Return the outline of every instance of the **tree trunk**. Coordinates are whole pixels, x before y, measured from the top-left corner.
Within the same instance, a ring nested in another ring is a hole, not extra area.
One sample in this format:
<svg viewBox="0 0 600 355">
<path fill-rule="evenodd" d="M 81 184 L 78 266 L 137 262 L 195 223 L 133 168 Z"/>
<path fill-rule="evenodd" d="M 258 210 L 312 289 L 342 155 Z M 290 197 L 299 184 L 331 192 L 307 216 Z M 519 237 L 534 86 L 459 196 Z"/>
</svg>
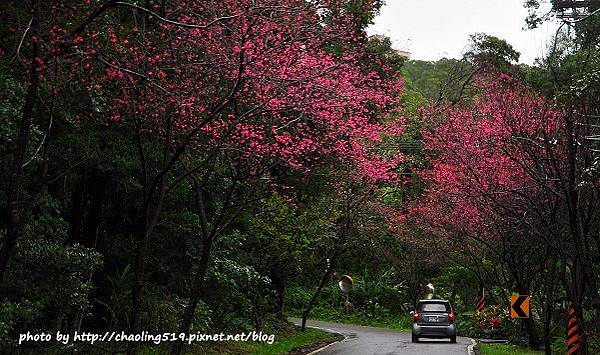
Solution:
<svg viewBox="0 0 600 355">
<path fill-rule="evenodd" d="M 285 267 L 278 262 L 272 264 L 270 272 L 270 276 L 273 289 L 276 295 L 276 302 L 274 310 L 279 317 L 283 318 L 284 307 L 286 282 L 285 281 L 285 277 L 281 270 Z"/>
<path fill-rule="evenodd" d="M 589 355 L 589 340 L 587 336 L 587 329 L 586 331 L 587 326 L 585 320 L 583 316 L 583 312 L 581 304 L 575 306 L 577 318 L 577 322 L 579 331 L 579 339 L 580 347 L 579 354 L 584 355 Z"/>
<path fill-rule="evenodd" d="M 196 273 L 195 279 L 188 303 L 184 312 L 182 320 L 179 329 L 179 333 L 189 333 L 191 325 L 194 319 L 195 311 L 202 294 L 202 290 L 209 263 L 212 244 L 212 240 L 209 240 L 204 243 L 198 269 Z M 184 343 L 180 341 L 177 341 L 172 344 L 171 351 L 171 355 L 179 355 L 183 351 Z"/>
<path fill-rule="evenodd" d="M 132 300 L 130 333 L 137 334 L 141 332 L 142 322 L 142 315 L 143 293 L 145 285 L 145 265 L 148 246 L 150 238 L 157 226 L 162 208 L 166 192 L 164 177 L 159 183 L 159 194 L 155 206 L 151 209 L 152 213 L 144 213 L 144 216 L 148 216 L 149 220 L 146 224 L 144 234 L 139 238 L 136 253 L 134 269 L 134 278 L 132 288 Z M 129 342 L 127 350 L 128 355 L 137 354 L 137 342 Z M 144 210 L 149 211 L 150 202 L 146 202 Z"/>
<path fill-rule="evenodd" d="M 544 320 L 543 337 L 544 347 L 544 351 L 546 355 L 552 355 L 552 350 L 550 333 L 551 319 L 551 314 L 553 307 L 549 305 L 549 301 L 547 300 L 544 306 L 544 311 L 545 315 Z"/>
<path fill-rule="evenodd" d="M 540 341 L 539 336 L 535 327 L 535 323 L 531 317 L 523 319 L 525 328 L 528 335 L 528 339 L 530 347 L 535 350 L 539 350 L 540 348 Z"/>
<path fill-rule="evenodd" d="M 333 266 L 336 260 L 339 253 L 339 247 L 336 246 L 323 275 L 314 294 L 313 294 L 306 307 L 302 314 L 301 330 L 304 331 L 306 327 L 306 322 L 310 312 L 315 303 L 317 298 L 325 284 L 331 273 L 333 269 Z"/>
<path fill-rule="evenodd" d="M 75 183 L 72 190 L 71 199 L 70 224 L 70 244 L 81 243 L 81 236 L 82 224 L 84 213 L 84 200 L 85 178 L 84 176 L 81 176 Z"/>
<path fill-rule="evenodd" d="M 7 231 L 4 242 L 0 248 L 0 283 L 2 282 L 9 259 L 13 251 L 16 241 L 21 237 L 21 231 L 20 192 L 22 181 L 23 166 L 29 143 L 32 119 L 39 83 L 37 59 L 39 55 L 39 48 L 37 40 L 38 34 L 38 0 L 33 0 L 31 6 L 32 19 L 31 20 L 31 46 L 32 50 L 31 61 L 27 83 L 27 90 L 17 137 L 17 141 L 6 194 L 8 211 Z"/>
<path fill-rule="evenodd" d="M 102 221 L 102 212 L 104 201 L 104 196 L 106 188 L 107 180 L 101 171 L 95 171 L 88 181 L 88 186 L 89 206 L 87 210 L 87 214 L 84 229 L 83 227 L 82 244 L 89 248 L 99 248 L 98 231 Z"/>
<path fill-rule="evenodd" d="M 555 285 L 553 281 L 556 276 L 556 262 L 555 258 L 551 258 L 550 262 L 551 266 L 549 273 L 550 274 L 548 278 L 545 278 L 545 303 L 543 308 L 544 310 L 544 321 L 543 334 L 544 350 L 546 355 L 552 355 L 552 340 L 551 336 L 550 331 L 552 320 L 552 316 L 554 312 L 555 292 Z"/>
<path fill-rule="evenodd" d="M 563 187 L 568 209 L 568 223 L 571 239 L 567 242 L 572 243 L 575 252 L 571 274 L 571 290 L 567 290 L 573 306 L 576 307 L 579 324 L 580 336 L 580 353 L 588 354 L 588 344 L 583 316 L 581 309 L 586 289 L 589 294 L 589 299 L 596 309 L 600 309 L 600 297 L 598 293 L 598 286 L 595 278 L 593 265 L 588 244 L 590 223 L 595 223 L 595 219 L 585 215 L 586 206 L 582 206 L 581 200 L 586 198 L 581 196 L 582 190 L 579 186 L 582 169 L 589 165 L 589 161 L 586 162 L 586 153 L 579 139 L 584 137 L 587 133 L 579 131 L 583 126 L 587 126 L 587 122 L 579 120 L 580 110 L 575 103 L 570 107 L 566 107 L 564 116 L 567 156 L 566 186 Z"/>
<path fill-rule="evenodd" d="M 278 316 L 283 319 L 284 315 L 285 293 L 286 288 L 285 286 L 285 282 L 280 281 L 276 288 L 277 298 L 277 303 L 276 307 L 277 307 L 276 311 Z"/>
<path fill-rule="evenodd" d="M 136 254 L 134 270 L 134 277 L 132 291 L 132 299 L 131 318 L 130 333 L 137 334 L 141 332 L 141 318 L 144 286 L 145 280 L 145 258 L 147 251 L 149 239 L 148 233 L 145 233 L 138 241 L 138 245 L 136 250 Z M 127 354 L 129 355 L 137 353 L 137 342 L 130 342 L 127 349 Z"/>
</svg>

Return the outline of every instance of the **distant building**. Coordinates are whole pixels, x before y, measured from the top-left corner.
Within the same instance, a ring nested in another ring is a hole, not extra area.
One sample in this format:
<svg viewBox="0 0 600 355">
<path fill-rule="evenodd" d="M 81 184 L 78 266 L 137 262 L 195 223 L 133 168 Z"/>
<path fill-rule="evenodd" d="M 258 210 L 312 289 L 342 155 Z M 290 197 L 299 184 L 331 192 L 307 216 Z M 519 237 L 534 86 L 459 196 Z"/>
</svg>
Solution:
<svg viewBox="0 0 600 355">
<path fill-rule="evenodd" d="M 407 58 L 405 59 L 410 59 L 410 53 L 409 51 L 401 50 L 396 50 L 397 53 L 401 56 Z"/>
<path fill-rule="evenodd" d="M 585 0 L 553 0 L 553 9 L 558 12 L 557 18 L 568 19 L 578 19 L 590 15 L 590 7 L 593 1 Z"/>
<path fill-rule="evenodd" d="M 553 7 L 556 9 L 579 8 L 589 6 L 590 1 L 588 0 L 554 0 L 553 3 Z"/>
<path fill-rule="evenodd" d="M 407 59 L 410 59 L 410 52 L 405 50 L 397 49 L 392 47 L 389 37 L 379 34 L 375 34 L 370 36 L 372 38 L 378 39 L 380 41 L 385 43 L 385 42 L 389 43 L 392 48 L 401 56 Z"/>
</svg>

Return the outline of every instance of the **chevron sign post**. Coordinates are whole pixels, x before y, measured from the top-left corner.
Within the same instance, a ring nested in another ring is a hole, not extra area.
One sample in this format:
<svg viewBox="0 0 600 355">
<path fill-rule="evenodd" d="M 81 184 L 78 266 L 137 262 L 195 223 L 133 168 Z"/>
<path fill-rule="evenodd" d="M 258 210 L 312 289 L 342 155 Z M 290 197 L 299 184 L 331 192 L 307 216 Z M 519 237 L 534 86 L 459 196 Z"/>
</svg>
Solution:
<svg viewBox="0 0 600 355">
<path fill-rule="evenodd" d="M 511 295 L 510 298 L 510 318 L 529 318 L 529 295 Z"/>
<path fill-rule="evenodd" d="M 570 305 L 568 311 L 567 336 L 567 355 L 574 355 L 579 353 L 580 344 L 579 341 L 579 336 L 578 323 L 576 311 L 573 305 Z"/>
<path fill-rule="evenodd" d="M 481 311 L 485 306 L 485 293 L 483 288 L 480 288 L 480 289 L 475 299 L 474 305 L 476 310 L 479 311 Z"/>
<path fill-rule="evenodd" d="M 510 303 L 511 304 L 510 308 L 511 318 L 530 318 L 530 295 L 515 295 L 517 294 L 511 296 Z"/>
</svg>

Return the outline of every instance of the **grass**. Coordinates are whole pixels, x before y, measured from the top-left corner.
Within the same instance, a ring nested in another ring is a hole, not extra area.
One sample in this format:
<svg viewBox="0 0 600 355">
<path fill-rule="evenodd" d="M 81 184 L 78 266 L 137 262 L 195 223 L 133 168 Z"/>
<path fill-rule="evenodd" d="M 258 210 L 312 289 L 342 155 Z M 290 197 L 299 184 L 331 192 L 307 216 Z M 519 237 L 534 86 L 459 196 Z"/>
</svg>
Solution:
<svg viewBox="0 0 600 355">
<path fill-rule="evenodd" d="M 275 337 L 275 341 L 271 344 L 264 342 L 235 342 L 204 344 L 197 345 L 190 349 L 188 353 L 193 354 L 201 354 L 248 355 L 269 355 L 294 354 L 300 350 L 315 349 L 335 341 L 339 339 L 339 335 L 333 334 L 320 330 L 308 328 L 304 331 L 300 331 L 299 328 L 291 324 L 287 323 L 286 325 L 279 325 L 277 330 L 274 331 Z"/>
<path fill-rule="evenodd" d="M 274 335 L 274 341 L 271 345 L 267 342 L 246 341 L 230 342 L 207 342 L 197 343 L 185 350 L 185 354 L 204 355 L 280 355 L 287 354 L 291 355 L 308 353 L 344 337 L 337 334 L 333 334 L 320 330 L 308 328 L 304 331 L 300 331 L 300 328 L 282 318 L 269 320 L 264 326 L 263 334 Z M 168 353 L 170 343 L 163 343 L 158 346 L 149 344 L 142 346 L 139 352 L 142 355 L 155 355 Z"/>
<path fill-rule="evenodd" d="M 236 343 L 234 348 L 232 354 L 267 355 L 287 354 L 295 350 L 306 348 L 313 348 L 317 345 L 324 345 L 327 343 L 337 340 L 336 336 L 321 330 L 308 328 L 303 332 L 298 332 L 292 336 L 281 338 L 272 344 L 251 342 L 243 343 Z"/>
<path fill-rule="evenodd" d="M 511 355 L 515 354 L 524 355 L 537 355 L 544 353 L 541 351 L 536 351 L 514 345 L 508 344 L 488 344 L 480 343 L 479 345 L 480 355 Z"/>
<path fill-rule="evenodd" d="M 358 311 L 348 314 L 328 307 L 316 306 L 310 313 L 309 319 L 332 322 L 376 327 L 399 330 L 410 330 L 413 322 L 409 314 L 398 315 L 394 315 L 387 313 L 376 313 L 372 314 Z M 292 312 L 288 315 L 294 317 L 300 317 L 299 312 Z"/>
</svg>

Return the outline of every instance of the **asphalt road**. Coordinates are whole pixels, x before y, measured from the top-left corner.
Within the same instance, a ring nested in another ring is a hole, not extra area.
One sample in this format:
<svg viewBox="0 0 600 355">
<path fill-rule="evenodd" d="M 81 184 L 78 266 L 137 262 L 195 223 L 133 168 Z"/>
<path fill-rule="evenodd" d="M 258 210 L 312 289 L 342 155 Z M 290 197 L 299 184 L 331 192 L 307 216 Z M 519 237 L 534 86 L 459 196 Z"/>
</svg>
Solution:
<svg viewBox="0 0 600 355">
<path fill-rule="evenodd" d="M 471 343 L 470 339 L 461 337 L 457 337 L 457 344 L 451 344 L 447 339 L 424 339 L 417 343 L 411 343 L 411 333 L 385 329 L 309 320 L 307 324 L 309 326 L 323 329 L 342 334 L 347 338 L 326 348 L 317 354 L 322 355 L 340 354 L 347 355 L 368 355 L 372 354 L 383 355 L 408 354 L 431 355 L 464 355 L 468 353 L 467 348 Z M 289 319 L 296 324 L 300 324 L 300 319 Z"/>
</svg>

